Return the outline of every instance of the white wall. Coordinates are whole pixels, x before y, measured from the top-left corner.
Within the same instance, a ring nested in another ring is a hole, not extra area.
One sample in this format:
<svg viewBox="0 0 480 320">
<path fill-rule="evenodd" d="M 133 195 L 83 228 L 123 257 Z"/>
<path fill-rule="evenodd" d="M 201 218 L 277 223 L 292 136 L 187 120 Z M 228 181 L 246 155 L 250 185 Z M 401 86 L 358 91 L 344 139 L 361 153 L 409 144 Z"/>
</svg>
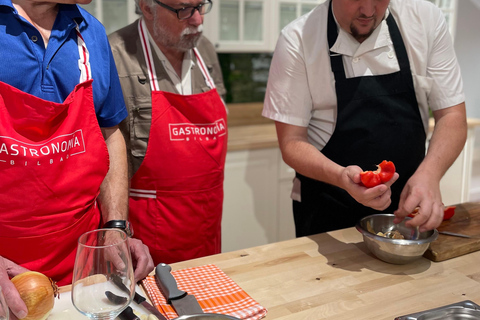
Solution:
<svg viewBox="0 0 480 320">
<path fill-rule="evenodd" d="M 467 116 L 473 118 L 480 118 L 480 0 L 458 0 L 458 10 L 456 31 L 455 38 L 455 48 L 461 69 L 464 82 L 464 88 L 466 96 Z M 472 176 L 470 197 L 470 201 L 480 201 L 480 129 L 476 130 L 474 160 L 472 170 Z"/>
</svg>

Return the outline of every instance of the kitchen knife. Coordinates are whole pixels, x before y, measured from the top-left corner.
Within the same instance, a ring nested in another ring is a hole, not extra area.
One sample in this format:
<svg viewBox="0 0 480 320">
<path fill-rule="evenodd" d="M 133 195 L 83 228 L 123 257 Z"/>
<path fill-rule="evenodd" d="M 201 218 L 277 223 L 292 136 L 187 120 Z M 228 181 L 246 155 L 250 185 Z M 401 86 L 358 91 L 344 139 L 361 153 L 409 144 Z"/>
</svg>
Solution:
<svg viewBox="0 0 480 320">
<path fill-rule="evenodd" d="M 160 320 L 166 320 L 166 319 L 156 308 L 146 301 L 146 298 L 145 298 L 136 292 L 133 298 L 133 299 L 137 304 L 141 305 Z M 127 293 L 129 293 L 130 292 L 128 287 L 123 283 L 121 278 L 117 275 L 111 275 L 111 278 L 115 285 L 123 291 Z"/>
<path fill-rule="evenodd" d="M 171 273 L 171 267 L 166 264 L 162 263 L 156 266 L 155 272 L 155 276 L 158 281 L 160 289 L 168 303 L 173 305 L 177 314 L 180 316 L 184 315 L 199 314 L 203 313 L 203 311 L 195 297 L 192 295 L 190 295 L 186 292 L 178 289 L 176 280 Z"/>
<path fill-rule="evenodd" d="M 130 307 L 128 307 L 122 311 L 118 316 L 119 319 L 122 320 L 141 320 L 139 317 L 135 315 L 132 308 Z"/>
<path fill-rule="evenodd" d="M 475 239 L 479 239 L 480 237 L 478 236 L 471 236 L 463 234 L 450 232 L 446 231 L 437 231 L 441 234 L 452 236 L 466 238 Z"/>
<path fill-rule="evenodd" d="M 128 306 L 118 315 L 118 319 L 125 320 L 141 320 L 134 313 L 132 308 Z M 118 296 L 114 294 L 110 291 L 105 291 L 105 295 L 107 296 L 108 300 L 115 304 L 124 304 L 128 299 L 124 297 Z"/>
</svg>

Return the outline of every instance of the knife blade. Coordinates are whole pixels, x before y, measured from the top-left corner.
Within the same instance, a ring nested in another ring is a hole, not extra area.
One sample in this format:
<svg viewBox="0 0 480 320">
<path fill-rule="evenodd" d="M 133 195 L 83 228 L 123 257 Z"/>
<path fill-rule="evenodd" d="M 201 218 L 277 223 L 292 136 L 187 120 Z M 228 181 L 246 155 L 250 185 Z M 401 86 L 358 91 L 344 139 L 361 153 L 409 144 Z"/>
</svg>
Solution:
<svg viewBox="0 0 480 320">
<path fill-rule="evenodd" d="M 450 232 L 446 231 L 437 231 L 441 234 L 452 236 L 466 238 L 475 239 L 479 239 L 480 237 L 478 236 L 471 236 L 463 234 Z"/>
<path fill-rule="evenodd" d="M 146 298 L 135 292 L 133 299 L 138 305 L 141 305 L 160 320 L 167 320 L 158 310 L 158 309 L 146 301 Z M 115 285 L 123 291 L 127 293 L 131 292 L 130 291 L 128 287 L 124 284 L 121 278 L 117 275 L 111 275 L 111 278 Z"/>
<path fill-rule="evenodd" d="M 194 296 L 190 295 L 186 292 L 178 289 L 177 283 L 175 279 L 171 273 L 171 266 L 161 263 L 155 268 L 155 276 L 158 281 L 160 289 L 168 303 L 173 305 L 177 314 L 180 316 L 185 315 L 199 314 L 204 313 L 198 302 Z"/>
</svg>

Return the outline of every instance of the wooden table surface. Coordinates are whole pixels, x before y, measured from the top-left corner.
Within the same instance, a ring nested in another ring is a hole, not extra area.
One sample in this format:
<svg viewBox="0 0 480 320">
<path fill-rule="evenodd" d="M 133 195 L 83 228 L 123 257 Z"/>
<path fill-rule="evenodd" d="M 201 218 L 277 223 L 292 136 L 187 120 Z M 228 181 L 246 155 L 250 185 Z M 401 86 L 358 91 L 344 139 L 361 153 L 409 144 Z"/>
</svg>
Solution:
<svg viewBox="0 0 480 320">
<path fill-rule="evenodd" d="M 393 265 L 380 261 L 369 253 L 363 242 L 361 235 L 354 227 L 336 231 L 212 256 L 178 263 L 171 265 L 174 270 L 214 263 L 236 282 L 254 299 L 268 309 L 266 320 L 336 319 L 353 320 L 385 320 L 466 300 L 480 304 L 480 251 L 441 262 L 433 262 L 422 257 L 415 262 L 405 265 Z"/>
</svg>

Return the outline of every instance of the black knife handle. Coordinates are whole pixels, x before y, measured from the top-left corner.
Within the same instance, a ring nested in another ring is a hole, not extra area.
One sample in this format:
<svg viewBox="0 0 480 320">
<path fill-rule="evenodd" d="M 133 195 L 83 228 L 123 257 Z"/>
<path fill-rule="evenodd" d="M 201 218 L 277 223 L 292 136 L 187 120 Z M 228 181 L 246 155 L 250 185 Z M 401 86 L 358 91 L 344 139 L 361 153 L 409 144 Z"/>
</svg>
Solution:
<svg viewBox="0 0 480 320">
<path fill-rule="evenodd" d="M 122 311 L 118 316 L 119 319 L 124 320 L 140 320 L 140 318 L 135 315 L 132 308 L 130 307 L 128 307 Z"/>
<path fill-rule="evenodd" d="M 130 291 L 127 286 L 123 283 L 122 278 L 117 275 L 113 274 L 112 273 L 111 278 L 115 285 L 123 291 L 129 294 L 130 294 Z M 147 299 L 137 293 L 136 291 L 133 298 L 133 299 L 137 304 L 141 304 L 143 302 Z"/>
<path fill-rule="evenodd" d="M 171 300 L 174 300 L 182 298 L 187 295 L 187 292 L 178 289 L 176 280 L 171 273 L 171 267 L 167 264 L 161 263 L 156 266 L 155 272 L 155 277 L 157 278 L 160 289 L 168 303 L 171 303 Z"/>
</svg>

